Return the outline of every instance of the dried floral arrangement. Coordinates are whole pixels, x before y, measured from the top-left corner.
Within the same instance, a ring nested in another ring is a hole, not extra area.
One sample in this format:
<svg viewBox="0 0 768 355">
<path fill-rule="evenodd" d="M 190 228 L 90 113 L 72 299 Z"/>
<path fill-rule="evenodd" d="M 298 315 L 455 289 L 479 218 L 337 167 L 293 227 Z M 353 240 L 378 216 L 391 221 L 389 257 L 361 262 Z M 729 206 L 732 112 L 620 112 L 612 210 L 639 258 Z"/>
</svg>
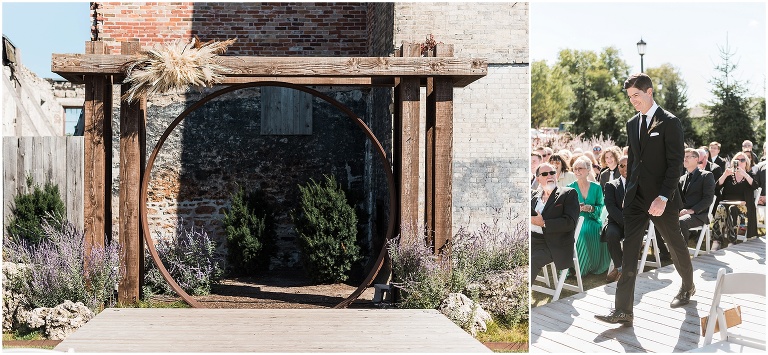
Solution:
<svg viewBox="0 0 768 355">
<path fill-rule="evenodd" d="M 235 42 L 236 38 L 223 41 L 215 41 L 201 42 L 196 36 L 187 43 L 181 40 L 155 46 L 150 50 L 141 52 L 136 58 L 126 63 L 122 69 L 126 76 L 124 82 L 131 85 L 130 89 L 121 98 L 131 103 L 141 97 L 159 93 L 164 93 L 185 90 L 190 86 L 203 87 L 209 87 L 221 81 L 230 69 L 220 64 L 218 56 L 224 53 L 231 44 Z"/>
</svg>

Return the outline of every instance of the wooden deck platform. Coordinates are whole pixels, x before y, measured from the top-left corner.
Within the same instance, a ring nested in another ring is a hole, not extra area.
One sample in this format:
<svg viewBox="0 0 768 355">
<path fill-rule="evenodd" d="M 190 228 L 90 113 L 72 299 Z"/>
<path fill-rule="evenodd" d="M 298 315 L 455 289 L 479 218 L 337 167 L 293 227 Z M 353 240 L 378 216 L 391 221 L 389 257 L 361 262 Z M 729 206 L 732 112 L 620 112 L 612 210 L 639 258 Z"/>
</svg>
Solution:
<svg viewBox="0 0 768 355">
<path fill-rule="evenodd" d="M 255 309 L 154 309 L 108 308 L 58 345 L 54 350 L 67 351 L 72 348 L 76 353 L 93 352 L 226 352 L 234 353 L 253 352 L 355 352 L 359 353 L 440 352 L 492 352 L 436 310 L 381 309 L 291 309 L 277 310 Z"/>
<path fill-rule="evenodd" d="M 530 352 L 660 352 L 665 353 L 689 351 L 703 345 L 700 327 L 700 317 L 708 315 L 718 269 L 725 268 L 730 272 L 745 271 L 765 271 L 766 239 L 761 237 L 706 255 L 701 255 L 692 259 L 694 270 L 694 280 L 697 290 L 690 303 L 682 308 L 673 309 L 668 306 L 680 287 L 680 278 L 672 265 L 639 274 L 635 291 L 634 327 L 624 327 L 603 323 L 594 318 L 594 314 L 607 314 L 614 303 L 616 282 L 531 309 Z M 758 296 L 739 295 L 734 297 L 726 296 L 721 304 L 728 305 L 732 302 L 741 306 L 743 323 L 729 330 L 766 339 L 766 298 Z"/>
</svg>

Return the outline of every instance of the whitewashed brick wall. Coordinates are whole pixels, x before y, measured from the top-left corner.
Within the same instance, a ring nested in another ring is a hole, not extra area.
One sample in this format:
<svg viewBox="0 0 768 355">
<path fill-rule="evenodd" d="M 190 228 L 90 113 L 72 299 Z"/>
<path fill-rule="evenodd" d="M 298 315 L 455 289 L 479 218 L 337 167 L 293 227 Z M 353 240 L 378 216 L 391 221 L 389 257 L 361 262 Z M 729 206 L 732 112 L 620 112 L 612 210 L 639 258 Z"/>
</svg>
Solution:
<svg viewBox="0 0 768 355">
<path fill-rule="evenodd" d="M 494 219 L 499 219 L 500 226 L 509 228 L 525 218 L 528 210 L 528 179 L 527 174 L 529 155 L 528 130 L 530 123 L 530 97 L 528 43 L 528 3 L 395 3 L 394 45 L 398 48 L 402 42 L 423 42 L 428 34 L 433 34 L 436 41 L 453 44 L 455 57 L 485 57 L 489 61 L 488 75 L 464 88 L 455 88 L 454 96 L 453 233 L 463 226 L 475 231 L 482 223 L 492 224 Z M 423 191 L 420 191 L 420 213 L 423 217 L 424 204 Z M 422 158 L 420 172 L 423 187 L 424 170 Z M 422 104 L 422 133 L 424 129 L 424 108 Z M 422 103 L 425 93 L 422 88 Z"/>
</svg>

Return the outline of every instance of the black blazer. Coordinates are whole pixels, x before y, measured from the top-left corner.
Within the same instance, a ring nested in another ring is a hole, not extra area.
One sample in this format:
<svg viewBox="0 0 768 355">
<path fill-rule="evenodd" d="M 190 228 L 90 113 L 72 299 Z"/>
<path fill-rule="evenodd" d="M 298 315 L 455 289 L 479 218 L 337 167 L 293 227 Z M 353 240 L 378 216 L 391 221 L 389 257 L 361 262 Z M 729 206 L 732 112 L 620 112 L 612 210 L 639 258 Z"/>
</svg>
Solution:
<svg viewBox="0 0 768 355">
<path fill-rule="evenodd" d="M 550 251 L 556 267 L 559 271 L 573 266 L 574 238 L 574 232 L 579 216 L 579 203 L 578 198 L 574 189 L 566 187 L 559 187 L 552 191 L 552 195 L 548 199 L 541 214 L 544 219 L 546 227 L 543 231 L 545 242 Z M 540 192 L 536 190 L 531 200 L 531 210 L 535 208 Z"/>
<path fill-rule="evenodd" d="M 599 181 L 601 188 L 604 188 L 605 184 L 610 180 L 611 170 L 607 167 L 602 170 L 600 174 Z M 614 178 L 614 179 L 619 178 L 620 174 L 618 170 L 618 166 L 613 170 Z"/>
<path fill-rule="evenodd" d="M 625 187 L 620 185 L 620 179 L 617 178 L 606 183 L 604 187 L 604 195 L 605 207 L 608 214 L 604 223 L 604 226 L 610 223 L 617 224 L 623 229 L 624 225 L 623 208 L 622 204 L 625 196 Z"/>
<path fill-rule="evenodd" d="M 726 165 L 725 159 L 719 156 L 718 156 L 716 157 L 715 157 L 714 161 L 710 160 L 709 161 L 714 163 L 721 167 L 723 170 L 725 167 L 725 163 Z"/>
<path fill-rule="evenodd" d="M 629 142 L 628 157 L 627 186 L 624 206 L 628 206 L 633 200 L 640 185 L 646 198 L 647 208 L 658 195 L 668 197 L 667 207 L 679 211 L 682 202 L 678 192 L 678 180 L 681 175 L 684 152 L 683 144 L 684 140 L 681 122 L 677 117 L 659 107 L 653 115 L 652 123 L 649 127 L 649 135 L 641 148 L 639 135 L 640 123 L 640 113 L 637 114 L 627 122 L 626 129 Z"/>
<path fill-rule="evenodd" d="M 707 161 L 707 163 L 704 169 L 704 170 L 709 171 L 713 173 L 714 180 L 717 181 L 721 177 L 724 172 L 724 165 L 720 165 L 716 163 L 712 163 L 711 161 Z"/>
<path fill-rule="evenodd" d="M 680 177 L 679 182 L 679 188 L 683 201 L 683 209 L 690 209 L 694 211 L 693 217 L 705 223 L 709 223 L 709 208 L 714 200 L 715 184 L 713 173 L 698 168 L 693 171 L 690 185 L 687 192 L 683 192 L 686 177 L 687 173 Z"/>
</svg>

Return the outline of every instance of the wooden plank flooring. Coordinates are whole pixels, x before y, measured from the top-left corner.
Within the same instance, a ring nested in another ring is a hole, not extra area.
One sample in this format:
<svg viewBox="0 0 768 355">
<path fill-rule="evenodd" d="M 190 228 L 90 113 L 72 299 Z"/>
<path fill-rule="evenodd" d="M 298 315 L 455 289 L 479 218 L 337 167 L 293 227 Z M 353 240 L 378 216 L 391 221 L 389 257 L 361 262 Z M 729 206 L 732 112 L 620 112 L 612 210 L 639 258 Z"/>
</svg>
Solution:
<svg viewBox="0 0 768 355">
<path fill-rule="evenodd" d="M 489 352 L 491 351 L 436 310 L 381 309 L 287 309 L 279 310 L 257 309 L 154 309 L 108 308 L 58 345 L 54 350 L 67 351 L 72 348 L 76 353 L 89 352 L 328 352 L 388 353 L 409 352 Z"/>
<path fill-rule="evenodd" d="M 616 282 L 531 309 L 531 319 L 530 352 L 682 352 L 700 347 L 703 343 L 700 327 L 700 317 L 708 315 L 718 269 L 725 268 L 729 272 L 765 271 L 766 239 L 761 237 L 706 255 L 701 255 L 692 259 L 694 270 L 694 280 L 697 290 L 690 303 L 682 308 L 672 309 L 668 306 L 680 287 L 681 279 L 672 265 L 639 274 L 635 290 L 634 327 L 624 327 L 604 323 L 594 319 L 594 314 L 607 314 L 614 303 Z M 766 297 L 747 295 L 725 296 L 722 305 L 741 305 L 743 324 L 728 330 L 766 340 Z"/>
</svg>

